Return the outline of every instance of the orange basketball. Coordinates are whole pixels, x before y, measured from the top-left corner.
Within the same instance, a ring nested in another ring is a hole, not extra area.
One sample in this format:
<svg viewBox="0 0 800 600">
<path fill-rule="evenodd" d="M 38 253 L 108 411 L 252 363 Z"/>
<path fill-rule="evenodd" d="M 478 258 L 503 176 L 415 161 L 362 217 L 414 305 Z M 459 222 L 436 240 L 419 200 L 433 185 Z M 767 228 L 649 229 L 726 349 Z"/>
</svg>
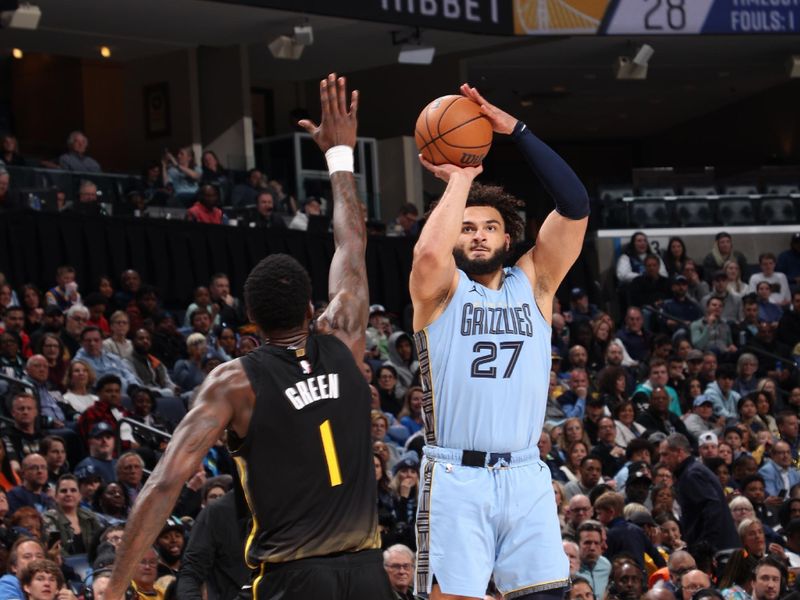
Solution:
<svg viewBox="0 0 800 600">
<path fill-rule="evenodd" d="M 423 158 L 436 165 L 448 163 L 463 167 L 476 166 L 482 162 L 491 147 L 493 133 L 491 123 L 480 111 L 480 105 L 461 95 L 448 95 L 436 99 L 424 108 L 417 119 L 415 131 L 416 144 Z"/>
</svg>

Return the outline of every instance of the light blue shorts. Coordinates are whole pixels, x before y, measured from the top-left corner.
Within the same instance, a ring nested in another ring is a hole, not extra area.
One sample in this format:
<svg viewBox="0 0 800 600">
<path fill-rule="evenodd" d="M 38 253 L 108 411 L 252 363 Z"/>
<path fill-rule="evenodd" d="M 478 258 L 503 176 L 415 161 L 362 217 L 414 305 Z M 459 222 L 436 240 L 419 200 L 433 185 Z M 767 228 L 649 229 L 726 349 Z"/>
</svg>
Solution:
<svg viewBox="0 0 800 600">
<path fill-rule="evenodd" d="M 567 586 L 569 582 L 569 562 L 562 548 L 560 529 L 549 468 L 540 460 L 537 447 L 511 454 L 510 465 L 500 467 L 461 467 L 461 451 L 425 446 L 421 470 L 422 480 L 418 505 L 416 594 L 430 594 L 434 578 L 442 593 L 483 598 L 491 575 L 507 600 L 530 593 Z"/>
</svg>

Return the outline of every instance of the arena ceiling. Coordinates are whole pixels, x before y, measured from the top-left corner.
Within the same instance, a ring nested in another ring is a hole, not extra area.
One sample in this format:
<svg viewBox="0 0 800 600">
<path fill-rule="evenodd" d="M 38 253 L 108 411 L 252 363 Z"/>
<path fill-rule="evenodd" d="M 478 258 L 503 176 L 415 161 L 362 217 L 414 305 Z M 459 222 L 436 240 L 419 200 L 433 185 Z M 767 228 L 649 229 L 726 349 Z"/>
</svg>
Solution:
<svg viewBox="0 0 800 600">
<path fill-rule="evenodd" d="M 460 58 L 462 75 L 491 93 L 494 100 L 547 127 L 557 127 L 557 135 L 564 138 L 637 137 L 657 131 L 788 81 L 786 62 L 792 54 L 800 54 L 800 36 L 738 37 L 683 36 L 652 39 L 613 37 L 512 38 L 442 31 L 423 31 L 423 40 L 437 48 L 437 56 L 449 55 Z M 402 26 L 317 16 L 309 16 L 316 40 L 299 61 L 278 61 L 269 54 L 265 44 L 279 34 L 288 34 L 304 17 L 295 13 L 201 0 L 36 0 L 44 13 L 38 31 L 0 30 L 0 48 L 19 47 L 28 52 L 41 52 L 97 59 L 99 46 L 111 46 L 114 60 L 124 61 L 200 45 L 225 46 L 240 43 L 249 44 L 253 81 L 309 81 L 335 68 L 345 73 L 395 65 L 397 48 L 391 45 L 391 31 L 403 30 Z M 655 48 L 647 81 L 616 81 L 612 67 L 616 56 L 631 55 L 644 40 Z M 431 90 L 432 95 L 450 90 Z"/>
</svg>

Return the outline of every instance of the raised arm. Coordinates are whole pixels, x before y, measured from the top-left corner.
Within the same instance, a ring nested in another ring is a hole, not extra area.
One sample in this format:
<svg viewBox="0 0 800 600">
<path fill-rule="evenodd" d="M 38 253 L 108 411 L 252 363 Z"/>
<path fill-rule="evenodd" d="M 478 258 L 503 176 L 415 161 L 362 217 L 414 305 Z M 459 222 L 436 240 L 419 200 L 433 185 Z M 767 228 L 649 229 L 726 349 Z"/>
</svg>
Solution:
<svg viewBox="0 0 800 600">
<path fill-rule="evenodd" d="M 222 365 L 213 371 L 201 385 L 195 406 L 183 419 L 176 429 L 166 450 L 144 487 L 126 524 L 126 534 L 123 542 L 117 551 L 112 576 L 105 596 L 106 600 L 122 600 L 129 585 L 136 565 L 148 547 L 152 545 L 172 511 L 185 482 L 192 476 L 210 448 L 220 437 L 234 417 L 236 406 L 244 406 L 252 390 L 242 366 L 237 360 Z"/>
<path fill-rule="evenodd" d="M 309 133 L 326 156 L 333 190 L 333 226 L 335 250 L 329 273 L 329 306 L 318 320 L 318 330 L 336 335 L 350 348 L 358 364 L 364 360 L 365 336 L 368 319 L 369 295 L 365 261 L 366 233 L 363 204 L 358 198 L 353 169 L 353 150 L 356 144 L 357 126 L 358 92 L 353 90 L 348 107 L 345 78 L 333 73 L 320 82 L 321 120 L 319 126 L 308 120 L 302 120 L 298 123 Z"/>
<path fill-rule="evenodd" d="M 413 326 L 415 331 L 419 331 L 434 320 L 444 309 L 458 283 L 456 268 L 453 251 L 462 229 L 465 208 L 472 182 L 476 176 L 482 172 L 482 166 L 461 168 L 450 164 L 433 165 L 420 156 L 421 163 L 437 177 L 448 183 L 445 191 L 428 218 L 413 251 L 413 260 L 410 278 L 410 292 L 414 309 Z"/>
<path fill-rule="evenodd" d="M 546 190 L 555 199 L 555 209 L 547 217 L 541 227 L 534 247 L 516 263 L 525 271 L 532 283 L 537 301 L 545 300 L 548 306 L 540 306 L 545 315 L 549 314 L 549 304 L 558 287 L 581 252 L 589 214 L 589 200 L 586 190 L 574 172 L 561 157 L 534 135 L 525 124 L 486 101 L 477 90 L 464 84 L 461 89 L 462 93 L 480 104 L 482 111 L 491 121 L 496 132 L 511 135 L 531 168 Z"/>
</svg>

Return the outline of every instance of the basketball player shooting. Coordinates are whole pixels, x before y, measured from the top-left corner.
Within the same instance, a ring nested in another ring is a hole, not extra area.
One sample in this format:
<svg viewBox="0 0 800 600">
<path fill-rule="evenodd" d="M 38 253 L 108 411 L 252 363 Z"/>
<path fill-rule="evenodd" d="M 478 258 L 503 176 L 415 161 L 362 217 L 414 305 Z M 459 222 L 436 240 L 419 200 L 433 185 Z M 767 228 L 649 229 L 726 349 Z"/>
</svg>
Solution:
<svg viewBox="0 0 800 600">
<path fill-rule="evenodd" d="M 417 530 L 418 548 L 416 591 L 437 600 L 483 598 L 491 575 L 506 599 L 561 599 L 569 577 L 569 563 L 563 551 L 549 470 L 539 457 L 537 445 L 544 420 L 551 360 L 551 318 L 554 293 L 581 251 L 589 213 L 588 193 L 570 167 L 518 120 L 486 101 L 476 89 L 464 84 L 461 93 L 478 103 L 496 133 L 510 135 L 533 171 L 555 201 L 555 208 L 542 224 L 534 248 L 522 256 L 512 268 L 502 268 L 513 246 L 523 236 L 524 224 L 516 211 L 522 203 L 499 188 L 473 182 L 483 167 L 436 166 L 419 157 L 425 167 L 448 185 L 431 213 L 415 247 L 410 281 L 414 326 L 424 392 L 425 441 Z"/>
<path fill-rule="evenodd" d="M 254 523 L 246 542 L 245 560 L 255 573 L 248 596 L 256 600 L 390 600 L 393 595 L 383 568 L 378 527 L 375 478 L 370 438 L 370 392 L 357 364 L 363 359 L 369 302 L 365 263 L 366 231 L 353 173 L 353 151 L 356 141 L 357 91 L 347 100 L 345 79 L 331 75 L 320 83 L 322 118 L 319 126 L 307 120 L 300 122 L 326 154 L 333 188 L 335 252 L 329 272 L 329 307 L 317 322 L 316 333 L 309 333 L 313 315 L 310 277 L 296 260 L 280 253 L 263 259 L 250 273 L 244 289 L 249 316 L 259 327 L 267 343 L 249 354 L 215 368 L 200 387 L 195 406 L 179 424 L 166 451 L 143 489 L 128 521 L 123 542 L 118 552 L 105 600 L 122 600 L 135 566 L 165 524 L 185 482 L 197 469 L 210 447 L 227 431 L 227 442 L 236 461 Z"/>
</svg>

